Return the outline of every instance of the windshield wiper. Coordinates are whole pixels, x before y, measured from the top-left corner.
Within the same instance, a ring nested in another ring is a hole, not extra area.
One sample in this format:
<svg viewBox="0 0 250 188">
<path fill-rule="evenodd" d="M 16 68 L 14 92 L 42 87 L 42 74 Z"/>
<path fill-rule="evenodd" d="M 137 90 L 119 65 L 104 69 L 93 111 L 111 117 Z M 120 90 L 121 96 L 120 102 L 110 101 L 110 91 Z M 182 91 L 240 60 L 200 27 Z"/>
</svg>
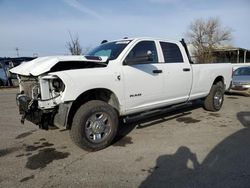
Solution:
<svg viewBox="0 0 250 188">
<path fill-rule="evenodd" d="M 89 60 L 97 60 L 101 61 L 103 59 L 101 57 L 97 56 L 89 55 L 85 55 L 84 57 Z"/>
</svg>

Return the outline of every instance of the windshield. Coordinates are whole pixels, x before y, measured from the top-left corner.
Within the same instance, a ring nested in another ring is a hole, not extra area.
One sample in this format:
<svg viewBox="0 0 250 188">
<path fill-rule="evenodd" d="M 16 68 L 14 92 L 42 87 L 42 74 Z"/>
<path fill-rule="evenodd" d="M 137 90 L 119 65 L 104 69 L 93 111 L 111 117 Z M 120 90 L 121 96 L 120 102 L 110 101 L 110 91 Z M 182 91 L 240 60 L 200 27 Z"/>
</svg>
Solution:
<svg viewBox="0 0 250 188">
<path fill-rule="evenodd" d="M 233 75 L 236 76 L 250 76 L 250 67 L 241 67 L 243 68 L 239 68 L 235 70 Z"/>
<path fill-rule="evenodd" d="M 130 42 L 130 40 L 120 40 L 122 41 L 109 42 L 102 44 L 99 46 L 95 48 L 86 54 L 86 55 L 93 56 L 105 56 L 109 58 L 109 60 L 113 60 L 117 58 L 123 50 Z"/>
</svg>

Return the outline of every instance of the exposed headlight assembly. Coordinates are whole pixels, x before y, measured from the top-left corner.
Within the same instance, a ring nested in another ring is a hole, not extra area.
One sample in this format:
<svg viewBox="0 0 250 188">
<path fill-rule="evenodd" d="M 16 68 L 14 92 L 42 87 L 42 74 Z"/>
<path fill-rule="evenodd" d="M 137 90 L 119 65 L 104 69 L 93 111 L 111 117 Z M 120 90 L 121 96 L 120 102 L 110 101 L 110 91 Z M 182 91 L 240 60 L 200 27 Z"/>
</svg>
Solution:
<svg viewBox="0 0 250 188">
<path fill-rule="evenodd" d="M 40 81 L 40 85 L 41 89 L 42 100 L 47 100 L 55 98 L 59 96 L 60 96 L 61 92 L 63 92 L 65 88 L 65 86 L 61 79 L 58 77 L 54 75 L 49 75 L 41 77 Z"/>
<path fill-rule="evenodd" d="M 65 88 L 65 86 L 61 79 L 57 78 L 56 79 L 52 79 L 52 85 L 56 93 L 57 92 L 63 92 Z"/>
</svg>

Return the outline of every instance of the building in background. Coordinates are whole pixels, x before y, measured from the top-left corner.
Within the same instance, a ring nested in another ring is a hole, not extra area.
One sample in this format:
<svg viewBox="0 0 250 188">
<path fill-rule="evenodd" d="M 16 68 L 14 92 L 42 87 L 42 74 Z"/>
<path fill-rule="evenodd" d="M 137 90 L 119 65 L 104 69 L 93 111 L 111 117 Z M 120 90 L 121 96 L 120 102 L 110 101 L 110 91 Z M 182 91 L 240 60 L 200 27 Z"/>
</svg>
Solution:
<svg viewBox="0 0 250 188">
<path fill-rule="evenodd" d="M 213 54 L 215 59 L 214 60 L 215 63 L 227 63 L 229 62 L 233 64 L 236 63 L 250 63 L 250 50 L 245 49 L 243 48 L 239 48 L 228 47 L 224 48 L 218 48 L 214 50 Z"/>
<path fill-rule="evenodd" d="M 238 48 L 229 46 L 223 46 L 225 47 L 220 47 L 216 48 L 213 52 L 213 56 L 214 58 L 213 63 L 231 63 L 235 66 L 243 66 L 245 65 L 250 66 L 250 50 L 242 48 Z M 195 50 L 192 44 L 188 44 L 188 48 L 193 62 L 195 63 L 201 63 L 203 62 L 198 62 L 196 61 L 196 57 L 194 55 L 194 50 Z"/>
</svg>

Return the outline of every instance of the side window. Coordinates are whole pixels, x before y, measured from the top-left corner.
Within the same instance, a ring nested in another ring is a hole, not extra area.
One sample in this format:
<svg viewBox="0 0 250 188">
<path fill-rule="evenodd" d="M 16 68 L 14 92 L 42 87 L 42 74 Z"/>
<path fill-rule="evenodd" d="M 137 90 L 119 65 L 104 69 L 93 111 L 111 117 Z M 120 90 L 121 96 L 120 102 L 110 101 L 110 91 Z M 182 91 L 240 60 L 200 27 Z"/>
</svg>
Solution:
<svg viewBox="0 0 250 188">
<path fill-rule="evenodd" d="M 138 43 L 137 43 L 129 53 L 126 58 L 126 61 L 132 61 L 137 62 L 133 64 L 139 64 L 154 63 L 158 63 L 158 59 L 157 50 L 154 41 L 143 41 Z"/>
<path fill-rule="evenodd" d="M 176 44 L 172 43 L 164 42 L 160 42 L 161 47 L 163 52 L 165 63 L 181 63 L 183 62 L 183 58 L 181 52 L 179 48 Z"/>
</svg>

